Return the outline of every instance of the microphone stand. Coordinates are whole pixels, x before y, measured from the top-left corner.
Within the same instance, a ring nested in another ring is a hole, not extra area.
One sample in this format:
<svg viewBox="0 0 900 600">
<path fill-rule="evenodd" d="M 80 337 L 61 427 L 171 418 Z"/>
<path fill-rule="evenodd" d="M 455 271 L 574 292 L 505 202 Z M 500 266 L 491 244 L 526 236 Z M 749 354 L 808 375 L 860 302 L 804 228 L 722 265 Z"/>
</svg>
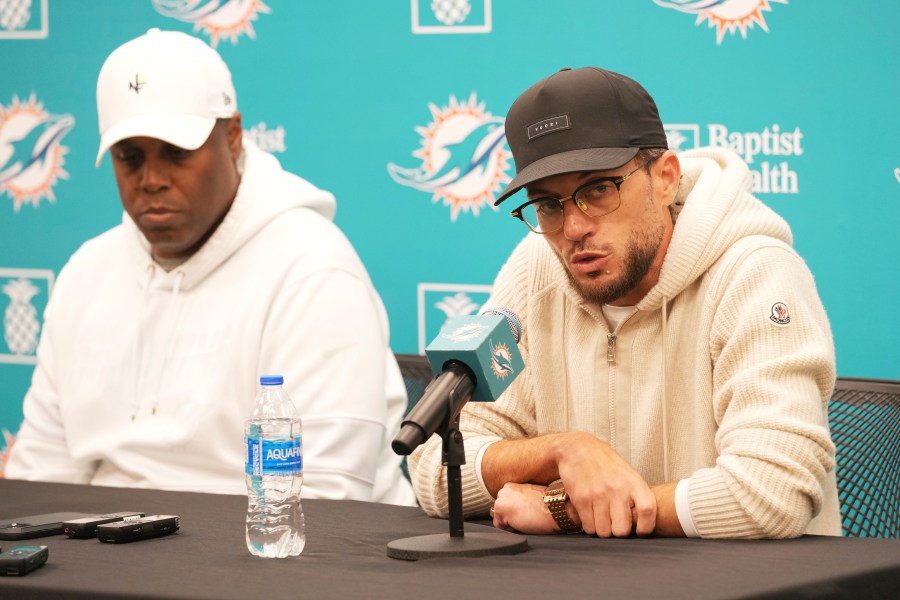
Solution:
<svg viewBox="0 0 900 600">
<path fill-rule="evenodd" d="M 446 471 L 449 509 L 449 536 L 454 537 L 464 537 L 462 498 L 461 465 L 465 463 L 465 453 L 462 433 L 459 430 L 459 416 L 457 415 L 442 433 L 442 464 L 446 466 Z"/>
<path fill-rule="evenodd" d="M 446 466 L 449 513 L 449 537 L 442 534 L 425 535 L 394 540 L 387 545 L 387 557 L 405 560 L 416 560 L 434 557 L 475 557 L 502 554 L 517 554 L 527 550 L 527 539 L 517 534 L 482 525 L 471 525 L 477 530 L 465 535 L 463 522 L 461 466 L 466 463 L 463 436 L 459 429 L 459 418 L 462 407 L 471 397 L 474 386 L 471 380 L 463 378 L 461 384 L 456 386 L 450 395 L 447 416 L 436 432 L 442 436 L 442 463 Z"/>
</svg>

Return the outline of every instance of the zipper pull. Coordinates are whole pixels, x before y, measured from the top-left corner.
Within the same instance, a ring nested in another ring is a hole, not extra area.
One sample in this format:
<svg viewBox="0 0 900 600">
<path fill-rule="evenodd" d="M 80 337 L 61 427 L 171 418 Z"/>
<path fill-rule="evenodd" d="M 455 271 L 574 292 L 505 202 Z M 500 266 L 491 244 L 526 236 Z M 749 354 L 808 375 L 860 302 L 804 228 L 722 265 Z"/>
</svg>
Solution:
<svg viewBox="0 0 900 600">
<path fill-rule="evenodd" d="M 607 348 L 607 360 L 608 364 L 615 365 L 616 342 L 617 336 L 613 334 L 607 334 L 608 341 Z"/>
</svg>

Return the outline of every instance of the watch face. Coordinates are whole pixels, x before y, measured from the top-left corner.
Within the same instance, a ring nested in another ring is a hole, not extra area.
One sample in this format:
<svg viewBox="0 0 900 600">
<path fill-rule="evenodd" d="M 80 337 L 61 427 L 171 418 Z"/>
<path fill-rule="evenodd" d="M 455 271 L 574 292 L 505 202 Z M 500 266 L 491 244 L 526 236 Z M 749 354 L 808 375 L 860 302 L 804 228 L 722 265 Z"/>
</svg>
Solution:
<svg viewBox="0 0 900 600">
<path fill-rule="evenodd" d="M 554 482 L 545 490 L 544 499 L 545 502 L 563 502 L 567 499 L 567 495 L 565 489 L 562 484 L 562 482 Z"/>
</svg>

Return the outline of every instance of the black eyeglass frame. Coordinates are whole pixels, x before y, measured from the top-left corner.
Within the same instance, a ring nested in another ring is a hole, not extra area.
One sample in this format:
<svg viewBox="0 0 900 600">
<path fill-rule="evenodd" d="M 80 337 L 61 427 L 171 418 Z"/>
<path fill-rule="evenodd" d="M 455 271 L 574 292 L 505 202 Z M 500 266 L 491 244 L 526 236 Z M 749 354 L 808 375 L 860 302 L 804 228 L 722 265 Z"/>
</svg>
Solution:
<svg viewBox="0 0 900 600">
<path fill-rule="evenodd" d="M 579 186 L 571 195 L 561 198 L 553 198 L 549 196 L 543 196 L 529 201 L 519 206 L 510 213 L 511 216 L 520 220 L 533 232 L 539 234 L 555 233 L 563 228 L 565 220 L 564 218 L 560 227 L 551 231 L 538 231 L 524 218 L 523 211 L 530 205 L 551 200 L 556 200 L 562 208 L 564 202 L 572 200 L 583 213 L 592 218 L 602 217 L 612 213 L 619 209 L 621 205 L 621 185 L 628 179 L 640 170 L 654 162 L 655 158 L 647 160 L 625 175 L 610 177 L 601 177 L 590 180 Z M 577 195 L 584 189 L 603 182 L 609 182 L 615 185 L 619 198 L 619 202 L 615 208 L 600 215 L 591 215 L 585 206 L 576 199 Z"/>
</svg>

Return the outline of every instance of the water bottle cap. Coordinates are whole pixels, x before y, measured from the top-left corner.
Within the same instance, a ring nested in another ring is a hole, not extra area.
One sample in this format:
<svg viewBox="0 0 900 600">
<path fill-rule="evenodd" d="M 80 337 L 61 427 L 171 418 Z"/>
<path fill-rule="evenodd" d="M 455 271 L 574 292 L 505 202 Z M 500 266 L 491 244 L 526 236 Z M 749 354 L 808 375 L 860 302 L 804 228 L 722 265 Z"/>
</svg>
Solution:
<svg viewBox="0 0 900 600">
<path fill-rule="evenodd" d="M 283 375 L 264 375 L 260 377 L 260 384 L 264 386 L 283 385 Z"/>
</svg>

